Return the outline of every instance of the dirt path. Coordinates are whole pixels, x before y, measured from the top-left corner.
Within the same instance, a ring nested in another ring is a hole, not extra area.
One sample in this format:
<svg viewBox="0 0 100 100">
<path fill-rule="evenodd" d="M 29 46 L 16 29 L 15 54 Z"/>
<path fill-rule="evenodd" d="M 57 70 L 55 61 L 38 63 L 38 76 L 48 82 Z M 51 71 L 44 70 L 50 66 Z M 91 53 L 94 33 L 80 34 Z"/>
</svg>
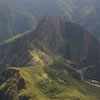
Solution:
<svg viewBox="0 0 100 100">
<path fill-rule="evenodd" d="M 88 81 L 85 82 L 91 85 L 96 87 L 100 87 L 100 85 L 96 83 L 92 83 Z"/>
</svg>

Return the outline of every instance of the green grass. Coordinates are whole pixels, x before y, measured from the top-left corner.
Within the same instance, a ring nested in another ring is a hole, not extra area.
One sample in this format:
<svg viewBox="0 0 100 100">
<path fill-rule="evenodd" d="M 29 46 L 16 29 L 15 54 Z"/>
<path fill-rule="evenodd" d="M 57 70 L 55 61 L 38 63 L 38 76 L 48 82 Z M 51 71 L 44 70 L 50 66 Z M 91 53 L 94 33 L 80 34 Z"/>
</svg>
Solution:
<svg viewBox="0 0 100 100">
<path fill-rule="evenodd" d="M 15 70 L 19 71 L 21 77 L 17 76 L 17 74 L 8 79 L 0 85 L 0 91 L 2 91 L 6 86 L 10 86 L 6 89 L 5 88 L 5 93 L 9 94 L 11 97 L 13 93 L 13 99 L 10 100 L 19 100 L 19 97 L 24 97 L 24 96 L 28 98 L 29 97 L 30 99 L 28 100 L 99 100 L 100 98 L 99 94 L 100 90 L 85 83 L 78 79 L 73 78 L 73 75 L 70 74 L 73 73 L 74 70 L 69 66 L 65 64 L 63 64 L 58 61 L 57 60 L 58 66 L 57 64 L 53 64 L 48 66 L 29 66 L 20 68 L 12 67 L 8 69 Z M 18 85 L 20 81 L 19 81 L 21 78 L 24 79 L 25 83 L 25 88 L 20 89 L 19 91 L 18 86 Z M 12 86 L 16 87 L 17 88 L 12 88 Z M 72 70 L 72 72 L 69 72 L 69 70 Z"/>
</svg>

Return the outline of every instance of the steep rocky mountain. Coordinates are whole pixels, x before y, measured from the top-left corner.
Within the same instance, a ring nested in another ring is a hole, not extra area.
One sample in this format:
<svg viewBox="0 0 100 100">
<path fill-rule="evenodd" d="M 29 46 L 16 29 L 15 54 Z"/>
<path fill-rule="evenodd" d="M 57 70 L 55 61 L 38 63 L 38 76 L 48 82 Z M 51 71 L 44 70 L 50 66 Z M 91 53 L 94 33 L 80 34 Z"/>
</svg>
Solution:
<svg viewBox="0 0 100 100">
<path fill-rule="evenodd" d="M 28 0 L 0 0 L 0 42 L 9 38 L 17 34 L 22 33 L 26 31 L 31 29 L 37 25 L 37 21 L 39 21 L 43 16 L 51 14 L 50 15 L 56 16 L 60 18 L 65 18 L 69 20 L 71 20 L 71 16 L 70 14 L 72 13 L 70 9 L 69 8 L 70 5 L 72 5 L 72 2 L 68 1 L 69 3 L 69 5 L 67 6 L 63 3 L 65 3 L 64 1 L 60 2 L 62 1 L 58 1 L 50 0 L 51 1 L 43 0 L 33 0 L 35 1 L 31 0 L 27 1 Z M 46 5 L 43 4 L 47 3 L 46 4 Z M 62 3 L 61 4 L 61 5 L 58 4 Z M 64 10 L 66 9 L 67 11 Z M 63 7 L 64 5 L 64 9 Z M 63 15 L 65 16 L 62 16 Z"/>
<path fill-rule="evenodd" d="M 99 14 L 100 10 L 99 3 L 100 5 L 100 1 L 98 0 L 70 0 L 49 0 L 51 1 L 47 0 L 30 0 L 30 2 L 26 0 L 23 0 L 22 2 L 22 6 L 23 5 L 25 9 L 29 9 L 27 10 L 32 13 L 37 19 L 37 20 L 42 19 L 40 18 L 46 15 L 56 16 L 57 17 L 64 20 L 70 21 L 81 24 L 82 25 L 86 28 L 91 32 L 95 34 L 95 36 L 100 37 L 100 29 L 99 31 L 100 23 L 97 21 L 100 20 Z M 18 1 L 17 2 L 18 4 Z"/>
<path fill-rule="evenodd" d="M 0 51 L 0 58 L 2 62 L 1 65 L 2 63 L 7 64 L 9 64 L 8 60 L 4 60 L 7 59 L 11 60 L 9 59 L 13 57 L 20 51 L 25 51 L 25 48 L 29 48 L 27 46 L 31 45 L 30 42 L 31 41 L 37 40 L 38 41 L 44 45 L 48 48 L 55 53 L 63 55 L 66 59 L 70 59 L 71 61 L 81 63 L 81 65 L 80 67 L 87 65 L 94 64 L 99 61 L 100 57 L 100 44 L 98 40 L 90 33 L 82 27 L 80 25 L 69 22 L 66 22 L 60 21 L 54 17 L 51 17 L 47 16 L 42 20 L 35 30 L 36 31 L 31 31 L 30 34 L 27 35 L 27 34 L 21 38 L 16 39 L 14 42 L 10 42 L 14 40 L 13 39 L 8 40 L 3 43 L 3 46 L 1 42 Z M 5 57 L 5 56 L 9 56 L 10 58 Z M 22 46 L 23 46 L 23 50 L 22 50 Z M 25 43 L 25 47 L 24 45 Z M 20 47 L 21 49 L 19 49 Z"/>
<path fill-rule="evenodd" d="M 42 49 L 48 53 L 51 52 L 58 55 L 62 56 L 71 61 L 75 64 L 80 64 L 76 66 L 79 68 L 80 68 L 84 66 L 95 64 L 99 62 L 100 56 L 100 42 L 90 33 L 81 26 L 80 25 L 69 22 L 65 22 L 57 19 L 58 18 L 46 16 L 39 24 L 35 30 L 33 31 L 27 32 L 21 35 L 19 35 L 4 42 L 0 44 L 0 58 L 1 64 L 0 62 L 1 67 L 3 67 L 7 64 L 15 66 L 20 66 L 21 61 L 22 59 L 26 59 L 27 62 L 27 58 L 23 57 L 27 55 L 29 49 L 34 49 L 35 46 L 39 48 L 40 49 Z M 20 65 L 17 65 L 17 60 L 19 61 L 18 64 Z M 22 57 L 20 57 L 21 56 L 22 54 Z M 44 48 L 45 46 L 45 50 Z M 19 56 L 20 58 L 19 60 Z M 24 51 L 26 52 L 23 52 Z"/>
<path fill-rule="evenodd" d="M 1 0 L 0 3 L 0 35 L 1 33 L 0 38 L 1 36 L 0 41 L 2 41 L 7 39 L 10 37 L 15 35 L 19 33 L 22 33 L 28 30 L 33 28 L 33 26 L 35 27 L 39 21 L 40 21 L 41 17 L 48 15 L 55 16 L 60 19 L 66 20 L 67 21 L 71 21 L 82 25 L 83 26 L 98 37 L 100 37 L 100 32 L 99 28 L 100 24 L 98 20 L 100 19 L 99 16 L 100 7 L 99 6 L 99 0 L 63 0 L 28 0 Z"/>
<path fill-rule="evenodd" d="M 99 17 L 100 7 L 99 8 L 100 1 L 98 0 L 39 0 L 20 0 L 22 1 L 16 0 L 0 0 L 0 100 L 100 100 L 100 94 L 99 96 L 100 90 L 100 40 L 97 39 L 97 37 L 100 37 L 99 21 Z M 40 21 L 40 20 L 44 15 L 45 17 Z M 53 18 L 52 15 L 57 16 Z M 45 16 L 46 15 L 51 15 L 51 16 Z M 39 24 L 37 25 L 37 21 Z M 38 27 L 34 28 L 36 26 Z"/>
<path fill-rule="evenodd" d="M 80 25 L 69 22 L 61 21 L 54 17 L 47 16 L 42 19 L 37 27 L 34 31 L 32 30 L 22 34 L 16 36 L 10 39 L 5 41 L 0 44 L 0 69 L 4 70 L 0 73 L 0 99 L 3 100 L 51 100 L 49 99 L 56 100 L 99 100 L 100 98 L 99 94 L 100 90 L 100 89 L 92 86 L 88 84 L 83 80 L 81 75 L 79 71 L 76 70 L 72 65 L 76 63 L 82 65 L 78 67 L 82 68 L 80 67 L 88 65 L 95 64 L 99 61 L 100 53 L 99 55 L 100 44 L 98 40 L 90 33 L 81 26 Z M 93 63 L 90 61 L 94 61 Z"/>
<path fill-rule="evenodd" d="M 12 38 L 1 43 L 0 44 L 0 70 L 5 70 L 1 72 L 0 79 L 0 96 L 1 100 L 51 100 L 49 99 L 56 100 L 61 100 L 61 99 L 65 100 L 69 99 L 70 100 L 99 100 L 100 98 L 99 94 L 100 90 L 99 88 L 93 87 L 86 83 L 85 84 L 85 80 L 82 79 L 82 76 L 78 70 L 74 68 L 75 64 L 79 68 L 98 63 L 100 58 L 100 44 L 98 40 L 90 33 L 81 26 L 73 23 L 60 20 L 54 17 L 48 16 L 46 16 L 41 20 L 39 24 L 36 28 L 35 30 L 31 30 L 25 33 L 16 36 Z"/>
</svg>

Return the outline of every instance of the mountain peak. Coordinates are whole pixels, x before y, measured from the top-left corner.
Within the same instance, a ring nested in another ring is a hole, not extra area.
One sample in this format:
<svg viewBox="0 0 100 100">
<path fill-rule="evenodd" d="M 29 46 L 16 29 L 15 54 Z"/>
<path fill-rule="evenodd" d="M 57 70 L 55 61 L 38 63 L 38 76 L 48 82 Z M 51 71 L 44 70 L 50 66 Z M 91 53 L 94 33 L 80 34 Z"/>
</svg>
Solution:
<svg viewBox="0 0 100 100">
<path fill-rule="evenodd" d="M 53 48 L 51 49 L 59 53 L 63 54 L 68 58 L 69 58 L 73 61 L 81 61 L 88 60 L 85 62 L 92 63 L 90 62 L 94 63 L 99 60 L 93 60 L 96 58 L 92 58 L 89 56 L 95 54 L 97 59 L 98 58 L 99 58 L 100 53 L 98 51 L 100 46 L 97 44 L 99 44 L 95 37 L 89 32 L 81 26 L 81 25 L 70 22 L 63 21 L 58 19 L 55 17 L 49 16 L 45 16 L 40 22 L 35 31 L 35 35 L 34 37 L 38 39 L 40 41 L 50 49 Z M 97 48 L 93 48 L 95 47 L 96 44 L 97 46 Z M 93 50 L 89 49 L 92 48 Z"/>
<path fill-rule="evenodd" d="M 54 19 L 57 20 L 57 17 L 53 16 L 44 16 L 43 19 L 45 20 L 49 20 L 52 19 L 50 20 Z"/>
<path fill-rule="evenodd" d="M 20 50 L 20 52 L 25 51 L 28 47 L 28 49 L 33 48 L 34 44 L 33 41 L 36 40 L 37 40 L 52 52 L 52 53 L 57 54 L 58 54 L 65 57 L 65 58 L 77 63 L 78 61 L 82 62 L 82 66 L 80 67 L 83 67 L 85 63 L 87 65 L 94 64 L 99 61 L 100 57 L 100 44 L 99 44 L 97 39 L 90 33 L 81 26 L 77 24 L 75 24 L 71 22 L 66 22 L 59 20 L 55 17 L 49 16 L 45 16 L 40 22 L 36 29 L 32 32 L 21 38 L 19 42 L 19 39 L 16 40 L 12 43 L 10 43 L 14 46 L 11 46 L 10 44 L 6 46 L 5 45 L 1 45 L 0 48 L 0 58 L 2 61 L 2 54 L 5 54 L 6 50 L 8 49 L 9 51 L 8 55 L 13 55 L 12 50 L 18 50 L 18 51 L 13 51 L 15 52 L 14 54 L 19 52 L 19 51 L 18 48 L 19 48 L 23 49 L 24 50 Z M 6 47 L 10 47 L 11 51 L 10 50 Z M 24 44 L 23 47 L 24 48 L 22 48 L 22 44 Z M 7 62 L 7 63 L 8 64 L 10 62 Z M 5 60 L 7 61 L 9 60 Z M 27 43 L 27 46 L 26 44 Z"/>
<path fill-rule="evenodd" d="M 43 24 L 47 25 L 54 24 L 58 24 L 60 22 L 58 18 L 57 20 L 57 17 L 53 16 L 46 16 L 40 21 L 40 24 L 44 25 Z"/>
</svg>

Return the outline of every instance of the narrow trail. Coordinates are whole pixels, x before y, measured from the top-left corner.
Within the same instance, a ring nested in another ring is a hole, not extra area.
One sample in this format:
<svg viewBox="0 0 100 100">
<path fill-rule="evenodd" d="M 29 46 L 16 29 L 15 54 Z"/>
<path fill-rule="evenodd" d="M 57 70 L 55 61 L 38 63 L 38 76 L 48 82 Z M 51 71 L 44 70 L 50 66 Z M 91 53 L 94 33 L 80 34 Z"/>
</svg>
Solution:
<svg viewBox="0 0 100 100">
<path fill-rule="evenodd" d="M 98 87 L 100 88 L 100 84 L 94 83 L 92 83 L 88 81 L 85 82 L 93 86 Z"/>
</svg>

